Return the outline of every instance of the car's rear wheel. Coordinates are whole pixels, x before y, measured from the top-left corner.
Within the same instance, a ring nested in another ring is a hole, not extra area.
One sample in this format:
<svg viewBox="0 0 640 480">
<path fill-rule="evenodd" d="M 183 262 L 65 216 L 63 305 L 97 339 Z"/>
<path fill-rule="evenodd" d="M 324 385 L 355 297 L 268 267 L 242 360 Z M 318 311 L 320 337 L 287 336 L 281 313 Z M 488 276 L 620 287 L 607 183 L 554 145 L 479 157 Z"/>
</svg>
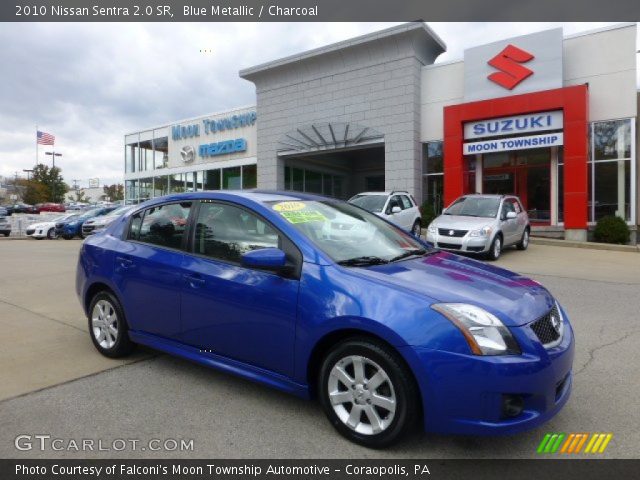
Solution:
<svg viewBox="0 0 640 480">
<path fill-rule="evenodd" d="M 527 227 L 523 233 L 521 240 L 516 246 L 518 250 L 525 250 L 528 248 L 529 242 L 529 238 L 530 234 L 529 229 Z"/>
<path fill-rule="evenodd" d="M 421 233 L 421 223 L 420 219 L 417 219 L 414 223 L 411 230 L 411 233 L 415 236 L 419 237 Z"/>
<path fill-rule="evenodd" d="M 72 235 L 64 234 L 63 233 L 62 238 L 66 240 L 70 240 L 74 237 Z"/>
<path fill-rule="evenodd" d="M 318 391 L 324 411 L 332 425 L 344 436 L 350 440 L 368 447 L 379 448 L 387 446 L 399 440 L 414 424 L 419 411 L 418 402 L 418 391 L 411 373 L 395 352 L 383 344 L 364 338 L 354 338 L 338 344 L 325 358 L 320 371 Z"/>
<path fill-rule="evenodd" d="M 126 356 L 133 350 L 134 345 L 129 338 L 128 333 L 128 326 L 121 305 L 115 296 L 109 292 L 103 291 L 96 294 L 92 299 L 89 309 L 88 324 L 91 337 L 94 345 L 100 353 L 108 357 L 115 358 Z"/>
<path fill-rule="evenodd" d="M 5 232 L 4 235 L 5 237 L 9 237 L 10 236 L 10 232 Z"/>
<path fill-rule="evenodd" d="M 487 259 L 493 261 L 498 260 L 501 254 L 502 250 L 502 239 L 501 235 L 496 235 L 487 254 Z"/>
<path fill-rule="evenodd" d="M 47 238 L 51 240 L 58 238 L 55 232 L 55 228 L 50 228 L 47 233 Z"/>
</svg>

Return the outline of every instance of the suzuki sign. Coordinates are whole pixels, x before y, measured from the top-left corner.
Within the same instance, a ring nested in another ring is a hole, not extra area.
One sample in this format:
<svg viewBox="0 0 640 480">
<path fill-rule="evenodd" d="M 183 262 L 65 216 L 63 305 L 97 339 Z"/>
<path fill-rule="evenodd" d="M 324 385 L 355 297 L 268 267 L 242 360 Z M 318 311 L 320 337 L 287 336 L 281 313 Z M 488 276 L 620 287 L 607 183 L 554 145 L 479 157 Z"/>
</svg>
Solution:
<svg viewBox="0 0 640 480">
<path fill-rule="evenodd" d="M 563 129 L 563 113 L 560 109 L 555 111 L 541 112 L 533 114 L 527 114 L 505 117 L 468 122 L 464 124 L 464 139 L 474 139 L 503 136 L 508 136 L 517 134 L 534 133 Z"/>
<path fill-rule="evenodd" d="M 471 101 L 495 98 L 518 94 L 559 88 L 563 87 L 563 36 L 561 28 L 545 31 L 513 38 L 465 50 L 464 56 L 465 80 L 465 101 Z"/>
</svg>

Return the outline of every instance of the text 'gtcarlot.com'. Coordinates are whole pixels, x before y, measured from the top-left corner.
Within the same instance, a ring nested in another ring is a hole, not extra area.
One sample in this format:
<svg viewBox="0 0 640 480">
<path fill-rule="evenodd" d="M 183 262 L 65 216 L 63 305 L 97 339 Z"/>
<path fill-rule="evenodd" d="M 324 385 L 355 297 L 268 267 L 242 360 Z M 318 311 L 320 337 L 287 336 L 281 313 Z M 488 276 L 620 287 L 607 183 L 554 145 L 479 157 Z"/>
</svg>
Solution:
<svg viewBox="0 0 640 480">
<path fill-rule="evenodd" d="M 144 440 L 129 438 L 118 438 L 110 440 L 85 438 L 81 439 L 65 438 L 57 438 L 47 434 L 39 434 L 35 435 L 23 434 L 17 436 L 14 441 L 15 449 L 22 451 L 38 450 L 43 451 L 75 451 L 79 452 L 96 451 L 110 452 L 115 451 L 194 451 L 194 439 L 154 439 Z"/>
</svg>

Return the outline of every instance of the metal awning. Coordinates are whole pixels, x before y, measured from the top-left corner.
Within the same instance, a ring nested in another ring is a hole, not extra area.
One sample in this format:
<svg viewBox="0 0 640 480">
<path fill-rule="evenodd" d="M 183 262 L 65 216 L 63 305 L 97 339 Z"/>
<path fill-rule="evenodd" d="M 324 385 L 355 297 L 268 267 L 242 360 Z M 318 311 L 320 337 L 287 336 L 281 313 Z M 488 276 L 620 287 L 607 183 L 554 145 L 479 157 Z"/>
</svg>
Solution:
<svg viewBox="0 0 640 480">
<path fill-rule="evenodd" d="M 341 122 L 328 122 L 326 123 L 316 123 L 294 129 L 283 136 L 279 141 L 277 147 L 277 153 L 282 156 L 317 152 L 349 148 L 357 148 L 369 145 L 384 143 L 384 135 L 373 128 L 353 123 Z"/>
</svg>

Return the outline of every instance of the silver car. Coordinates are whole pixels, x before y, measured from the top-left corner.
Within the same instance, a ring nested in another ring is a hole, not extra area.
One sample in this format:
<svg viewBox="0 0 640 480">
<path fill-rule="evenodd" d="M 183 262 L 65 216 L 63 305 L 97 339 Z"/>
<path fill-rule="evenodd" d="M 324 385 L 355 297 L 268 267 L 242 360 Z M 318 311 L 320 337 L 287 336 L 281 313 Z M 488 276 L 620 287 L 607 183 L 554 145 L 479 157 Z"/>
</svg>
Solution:
<svg viewBox="0 0 640 480">
<path fill-rule="evenodd" d="M 498 259 L 504 247 L 514 245 L 521 250 L 525 250 L 529 245 L 530 226 L 528 216 L 517 196 L 505 195 L 492 195 L 472 194 L 460 197 L 447 208 L 429 226 L 427 230 L 427 241 L 433 243 L 437 248 L 453 251 L 480 254 L 491 260 Z"/>
</svg>

